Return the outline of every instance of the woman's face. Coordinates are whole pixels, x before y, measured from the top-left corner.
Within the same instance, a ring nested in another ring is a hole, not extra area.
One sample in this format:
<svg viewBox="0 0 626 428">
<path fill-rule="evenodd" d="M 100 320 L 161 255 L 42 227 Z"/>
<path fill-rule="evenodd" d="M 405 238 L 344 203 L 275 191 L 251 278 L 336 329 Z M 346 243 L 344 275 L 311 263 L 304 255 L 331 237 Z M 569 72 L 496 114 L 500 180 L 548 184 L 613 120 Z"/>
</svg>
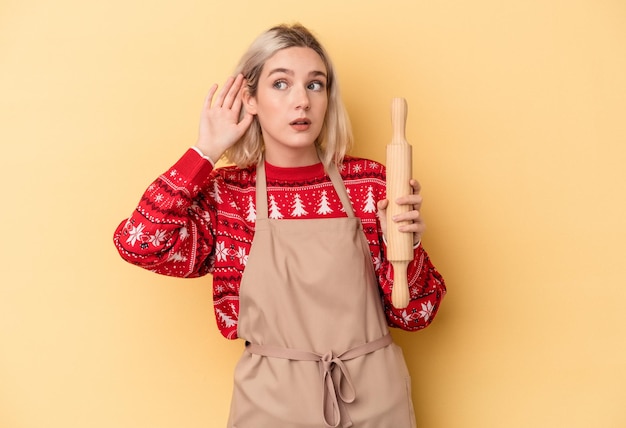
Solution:
<svg viewBox="0 0 626 428">
<path fill-rule="evenodd" d="M 314 143 L 319 135 L 323 125 L 328 104 L 327 87 L 327 70 L 320 56 L 313 49 L 301 47 L 290 47 L 277 52 L 264 64 L 259 77 L 256 97 L 245 96 L 246 109 L 257 116 L 261 127 L 265 146 L 265 155 L 268 162 L 277 166 L 297 166 L 308 165 L 319 161 Z"/>
</svg>

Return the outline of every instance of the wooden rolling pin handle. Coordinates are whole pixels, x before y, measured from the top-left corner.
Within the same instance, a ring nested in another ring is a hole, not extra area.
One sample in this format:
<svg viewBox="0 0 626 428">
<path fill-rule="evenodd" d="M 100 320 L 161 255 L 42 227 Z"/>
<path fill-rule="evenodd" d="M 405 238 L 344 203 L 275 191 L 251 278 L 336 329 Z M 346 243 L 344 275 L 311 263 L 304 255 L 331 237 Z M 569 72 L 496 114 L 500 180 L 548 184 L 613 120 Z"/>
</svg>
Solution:
<svg viewBox="0 0 626 428">
<path fill-rule="evenodd" d="M 393 98 L 391 110 L 392 122 L 392 141 L 387 147 L 387 198 L 389 202 L 387 209 L 387 258 L 393 267 L 394 277 L 392 292 L 392 304 L 398 308 L 405 308 L 409 302 L 409 292 L 407 278 L 407 265 L 413 258 L 413 234 L 398 231 L 399 223 L 393 221 L 393 216 L 410 211 L 410 207 L 406 205 L 399 205 L 394 201 L 399 197 L 407 195 L 412 192 L 409 182 L 412 176 L 412 149 L 405 137 L 405 130 L 407 114 L 407 103 L 403 98 Z"/>
<path fill-rule="evenodd" d="M 408 144 L 405 134 L 407 115 L 407 104 L 405 98 L 393 98 L 391 107 L 392 137 L 391 144 Z"/>
<path fill-rule="evenodd" d="M 392 292 L 391 297 L 393 306 L 397 308 L 406 308 L 408 305 L 410 300 L 409 289 L 407 279 L 407 275 L 408 261 L 393 261 L 392 264 L 394 275 Z"/>
</svg>

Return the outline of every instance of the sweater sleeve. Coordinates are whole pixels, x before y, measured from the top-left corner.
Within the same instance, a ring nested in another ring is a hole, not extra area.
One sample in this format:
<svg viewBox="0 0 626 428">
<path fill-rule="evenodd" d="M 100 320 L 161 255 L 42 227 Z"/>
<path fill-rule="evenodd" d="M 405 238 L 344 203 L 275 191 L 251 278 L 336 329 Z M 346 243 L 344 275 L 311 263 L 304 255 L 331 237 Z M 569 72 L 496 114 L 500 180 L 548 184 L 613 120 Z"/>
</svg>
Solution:
<svg viewBox="0 0 626 428">
<path fill-rule="evenodd" d="M 190 148 L 170 169 L 155 180 L 147 189 L 141 198 L 137 207 L 129 218 L 121 222 L 114 232 L 114 243 L 121 257 L 128 262 L 160 274 L 179 277 L 195 277 L 207 274 L 211 270 L 210 263 L 214 239 L 214 233 L 211 226 L 215 219 L 215 211 L 206 202 L 204 195 L 200 191 L 209 183 L 213 165 Z"/>
<path fill-rule="evenodd" d="M 390 326 L 409 331 L 415 331 L 427 327 L 433 320 L 446 293 L 446 286 L 443 278 L 433 265 L 427 253 L 420 244 L 414 250 L 414 256 L 407 269 L 410 301 L 406 308 L 397 308 L 393 306 L 391 296 L 394 275 L 393 266 L 385 259 L 378 270 L 378 279 L 382 290 L 384 310 Z"/>
</svg>

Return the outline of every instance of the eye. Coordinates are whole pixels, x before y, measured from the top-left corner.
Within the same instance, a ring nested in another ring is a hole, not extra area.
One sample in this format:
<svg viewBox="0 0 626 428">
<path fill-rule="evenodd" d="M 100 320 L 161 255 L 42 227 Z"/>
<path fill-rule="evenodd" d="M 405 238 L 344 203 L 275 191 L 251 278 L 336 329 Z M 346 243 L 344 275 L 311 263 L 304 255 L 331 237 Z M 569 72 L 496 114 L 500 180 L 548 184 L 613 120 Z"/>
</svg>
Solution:
<svg viewBox="0 0 626 428">
<path fill-rule="evenodd" d="M 318 92 L 323 90 L 325 86 L 324 82 L 320 81 L 312 81 L 314 82 L 310 82 L 307 87 L 310 91 L 311 90 Z"/>
<path fill-rule="evenodd" d="M 278 80 L 274 82 L 273 87 L 280 90 L 286 89 L 288 86 L 287 82 L 283 80 Z"/>
</svg>

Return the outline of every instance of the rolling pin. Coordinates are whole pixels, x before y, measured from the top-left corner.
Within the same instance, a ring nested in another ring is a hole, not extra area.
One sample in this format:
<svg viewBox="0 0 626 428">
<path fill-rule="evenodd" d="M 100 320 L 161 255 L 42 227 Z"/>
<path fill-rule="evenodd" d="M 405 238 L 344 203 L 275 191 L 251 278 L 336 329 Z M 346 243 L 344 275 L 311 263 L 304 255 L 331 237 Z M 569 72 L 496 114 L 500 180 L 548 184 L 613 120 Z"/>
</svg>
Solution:
<svg viewBox="0 0 626 428">
<path fill-rule="evenodd" d="M 387 145 L 386 158 L 386 190 L 389 203 L 386 211 L 387 225 L 387 257 L 393 268 L 393 285 L 391 297 L 393 306 L 397 308 L 406 308 L 409 302 L 409 293 L 407 277 L 407 268 L 409 263 L 413 258 L 413 234 L 398 231 L 398 226 L 409 222 L 394 223 L 392 219 L 395 215 L 410 211 L 410 205 L 399 205 L 395 202 L 397 198 L 411 194 L 410 180 L 412 176 L 412 148 L 408 143 L 405 136 L 405 130 L 407 115 L 407 104 L 405 98 L 393 98 L 391 106 L 392 136 L 391 143 Z"/>
</svg>

